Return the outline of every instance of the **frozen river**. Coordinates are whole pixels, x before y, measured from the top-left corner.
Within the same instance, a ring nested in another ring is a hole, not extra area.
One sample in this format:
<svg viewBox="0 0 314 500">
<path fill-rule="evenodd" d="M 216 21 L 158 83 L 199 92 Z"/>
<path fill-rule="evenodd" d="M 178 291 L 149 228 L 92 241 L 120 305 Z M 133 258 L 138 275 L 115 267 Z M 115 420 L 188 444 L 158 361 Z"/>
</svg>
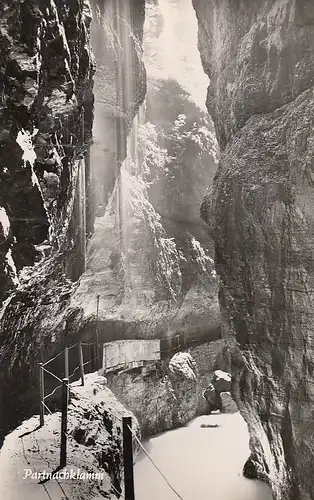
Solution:
<svg viewBox="0 0 314 500">
<path fill-rule="evenodd" d="M 240 414 L 214 414 L 197 418 L 184 427 L 163 433 L 144 442 L 144 446 L 154 461 L 183 500 L 272 500 L 270 488 L 262 482 L 247 479 L 242 476 L 242 468 L 249 455 L 247 427 Z M 136 500 L 174 500 L 178 498 L 157 471 L 143 452 L 137 458 L 135 469 L 135 494 Z M 218 427 L 202 428 L 201 425 L 218 425 Z"/>
</svg>

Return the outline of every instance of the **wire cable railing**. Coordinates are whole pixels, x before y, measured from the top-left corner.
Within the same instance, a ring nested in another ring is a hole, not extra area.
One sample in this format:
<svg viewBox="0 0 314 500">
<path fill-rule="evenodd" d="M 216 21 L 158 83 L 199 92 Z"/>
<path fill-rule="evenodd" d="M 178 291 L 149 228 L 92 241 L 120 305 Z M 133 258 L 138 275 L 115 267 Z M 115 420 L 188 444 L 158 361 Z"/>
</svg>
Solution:
<svg viewBox="0 0 314 500">
<path fill-rule="evenodd" d="M 132 434 L 134 438 L 142 450 L 150 461 L 161 476 L 170 488 L 180 500 L 183 500 L 182 496 L 181 496 L 171 484 L 167 478 L 164 474 L 156 464 L 150 455 L 144 447 L 136 434 L 130 426 L 128 426 L 129 430 Z"/>
<path fill-rule="evenodd" d="M 63 355 L 63 351 L 61 351 L 61 352 L 55 355 L 55 356 L 44 363 L 43 362 L 43 366 L 45 366 L 50 363 L 56 359 L 60 356 Z"/>
</svg>

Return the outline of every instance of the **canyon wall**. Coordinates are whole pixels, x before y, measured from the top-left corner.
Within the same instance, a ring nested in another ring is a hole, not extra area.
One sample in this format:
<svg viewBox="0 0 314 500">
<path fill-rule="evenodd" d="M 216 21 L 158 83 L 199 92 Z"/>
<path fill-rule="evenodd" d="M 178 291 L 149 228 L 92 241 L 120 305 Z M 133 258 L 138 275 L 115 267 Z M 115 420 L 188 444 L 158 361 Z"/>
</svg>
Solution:
<svg viewBox="0 0 314 500">
<path fill-rule="evenodd" d="M 1 38 L 0 55 L 3 63 L 0 77 L 1 93 L 1 121 L 0 252 L 1 294 L 0 335 L 1 388 L 0 396 L 1 422 L 1 436 L 24 417 L 33 413 L 38 408 L 38 361 L 47 359 L 67 342 L 67 333 L 80 327 L 81 309 L 70 299 L 85 268 L 87 239 L 93 233 L 97 195 L 94 172 L 99 166 L 91 149 L 94 101 L 93 84 L 95 61 L 92 53 L 90 36 L 92 11 L 89 1 L 70 0 L 66 2 L 50 0 L 22 2 L 1 2 Z M 112 154 L 116 159 L 112 166 L 115 177 L 126 153 L 126 141 L 132 120 L 145 96 L 146 86 L 145 73 L 140 56 L 140 46 L 144 16 L 144 2 L 108 2 L 105 14 L 102 7 L 103 2 L 93 4 L 95 29 L 103 29 L 102 43 L 108 51 L 106 72 L 107 84 L 103 96 L 105 113 L 116 110 L 113 120 L 119 130 L 118 146 L 112 141 Z M 136 77 L 133 90 L 120 97 L 114 85 L 117 68 L 123 67 L 124 76 L 129 66 Z M 120 62 L 128 45 L 130 57 L 126 62 Z M 62 362 L 57 368 L 58 373 L 63 374 Z M 113 186 L 108 182 L 106 188 L 109 193 Z M 47 391 L 51 385 L 51 379 L 47 379 Z"/>
<path fill-rule="evenodd" d="M 86 178 L 84 156 L 91 140 L 93 113 L 92 81 L 94 70 L 89 41 L 89 28 L 91 21 L 91 12 L 86 1 L 82 7 L 78 1 L 72 1 L 66 6 L 62 3 L 47 0 L 39 5 L 34 2 L 1 2 L 1 51 L 0 102 L 1 122 L 0 130 L 1 162 L 1 184 L 0 193 L 1 219 L 1 247 L 0 264 L 1 280 L 0 297 L 1 303 L 21 282 L 20 270 L 39 266 L 45 258 L 61 250 L 64 255 L 63 268 L 69 277 L 82 271 L 84 267 L 80 254 L 80 239 L 85 239 L 85 235 L 80 234 L 80 221 L 77 217 L 79 194 L 78 177 Z M 85 185 L 88 189 L 88 171 Z"/>
<path fill-rule="evenodd" d="M 75 279 L 84 269 L 86 236 L 85 225 L 89 200 L 89 174 L 87 153 L 92 136 L 93 108 L 93 95 L 92 88 L 94 65 L 90 45 L 89 29 L 92 17 L 88 2 L 75 0 L 67 3 L 51 0 L 39 2 L 3 1 L 0 7 L 1 24 L 0 29 L 1 43 L 0 48 L 1 68 L 0 83 L 1 95 L 0 154 L 1 158 L 0 177 L 0 232 L 1 244 L 0 255 L 1 283 L 0 287 L 1 315 L 0 338 L 1 380 L 1 429 L 6 419 L 14 419 L 22 410 L 15 396 L 18 392 L 25 395 L 36 379 L 36 362 L 45 343 L 44 338 L 49 329 L 48 324 L 62 309 L 67 296 L 72 287 L 71 279 Z M 26 409 L 30 405 L 24 402 Z"/>
<path fill-rule="evenodd" d="M 95 96 L 96 100 L 94 129 L 95 141 L 91 149 L 91 161 L 96 178 L 95 197 L 97 212 L 94 231 L 88 246 L 87 264 L 71 303 L 82 310 L 80 332 L 75 326 L 69 333 L 74 341 L 79 334 L 89 338 L 94 330 L 97 298 L 99 294 L 98 333 L 100 339 L 162 337 L 185 331 L 193 331 L 196 337 L 200 330 L 216 337 L 220 324 L 217 294 L 217 281 L 213 267 L 213 247 L 206 225 L 200 218 L 199 207 L 217 167 L 217 147 L 212 123 L 205 112 L 196 105 L 190 92 L 184 89 L 178 80 L 185 80 L 184 69 L 188 69 L 196 82 L 200 73 L 205 79 L 196 45 L 196 18 L 189 2 L 190 16 L 186 22 L 187 31 L 191 32 L 191 18 L 195 43 L 187 58 L 184 50 L 189 44 L 180 43 L 180 54 L 173 53 L 171 62 L 165 53 L 169 20 L 168 2 L 153 2 L 146 3 L 144 30 L 143 18 L 128 1 L 116 11 L 123 21 L 120 27 L 116 21 L 110 24 L 112 5 L 107 3 L 101 7 L 94 1 L 93 45 L 96 55 Z M 120 152 L 120 159 L 127 155 L 121 167 L 117 157 L 121 133 L 129 132 L 126 149 Z M 144 80 L 144 69 L 135 65 L 143 57 L 146 67 L 147 93 Z M 169 64 L 177 59 L 179 68 L 169 76 Z M 146 92 L 145 103 L 139 107 L 136 95 Z M 134 44 L 135 34 L 143 33 L 143 41 Z M 176 25 L 176 33 L 172 33 L 174 42 L 180 37 L 180 31 Z M 134 36 L 127 36 L 125 29 L 130 24 Z M 117 37 L 123 50 L 113 44 Z M 180 15 L 181 7 L 177 6 L 176 14 Z M 121 109 L 124 102 L 129 105 Z"/>
<path fill-rule="evenodd" d="M 211 81 L 207 101 L 208 110 L 213 118 L 222 154 L 212 194 L 206 198 L 202 206 L 203 217 L 209 224 L 215 243 L 216 270 L 221 281 L 220 304 L 223 313 L 228 320 L 235 344 L 233 360 L 233 393 L 250 429 L 252 458 L 261 470 L 260 474 L 271 483 L 275 499 L 310 500 L 314 496 L 313 467 L 313 422 L 314 384 L 313 311 L 313 167 L 313 96 L 314 70 L 312 62 L 314 46 L 314 6 L 312 1 L 272 0 L 257 1 L 239 0 L 193 0 L 199 23 L 199 48 L 204 69 Z"/>
</svg>

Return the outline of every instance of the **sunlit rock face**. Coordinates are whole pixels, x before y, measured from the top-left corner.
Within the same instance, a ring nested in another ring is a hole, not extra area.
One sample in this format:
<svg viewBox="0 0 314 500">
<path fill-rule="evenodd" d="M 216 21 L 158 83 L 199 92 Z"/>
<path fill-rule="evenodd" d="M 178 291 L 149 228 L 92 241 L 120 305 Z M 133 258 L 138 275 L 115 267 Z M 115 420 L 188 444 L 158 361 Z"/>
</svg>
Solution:
<svg viewBox="0 0 314 500">
<path fill-rule="evenodd" d="M 70 279 L 75 279 L 84 270 L 86 205 L 89 182 L 88 162 L 84 160 L 92 135 L 93 105 L 92 83 L 94 68 L 90 45 L 89 28 L 91 21 L 91 11 L 87 1 L 72 0 L 67 2 L 49 0 L 26 2 L 12 0 L 0 2 L 0 53 L 1 65 L 0 88 L 0 300 L 2 304 L 0 334 L 1 386 L 0 400 L 1 408 L 1 431 L 7 426 L 9 418 L 13 423 L 22 413 L 23 403 L 17 401 L 16 394 L 24 392 L 24 403 L 28 411 L 35 411 L 29 405 L 27 391 L 35 393 L 32 385 L 36 381 L 37 363 L 46 343 L 50 344 L 55 331 L 52 318 L 56 318 L 62 309 L 62 303 L 72 287 Z"/>
<path fill-rule="evenodd" d="M 145 0 L 91 0 L 93 15 L 93 21 L 91 30 L 93 47 L 96 63 L 96 70 L 94 91 L 95 97 L 94 144 L 91 150 L 91 161 L 93 166 L 94 202 L 98 215 L 103 214 L 109 197 L 113 190 L 121 165 L 127 154 L 127 147 L 126 140 L 132 126 L 134 117 L 137 113 L 146 93 L 146 73 L 142 58 L 142 42 L 145 13 Z"/>
<path fill-rule="evenodd" d="M 96 217 L 95 231 L 89 243 L 86 269 L 80 280 L 80 284 L 72 298 L 73 307 L 80 306 L 83 312 L 83 331 L 89 334 L 91 321 L 95 320 L 97 294 L 99 297 L 99 333 L 102 340 L 127 337 L 162 337 L 185 331 L 192 332 L 197 336 L 201 330 L 216 338 L 220 323 L 217 280 L 214 270 L 212 244 L 206 227 L 199 217 L 199 207 L 216 165 L 213 156 L 214 145 L 210 138 L 204 117 L 199 118 L 199 113 L 178 85 L 171 82 L 171 88 L 183 92 L 183 97 L 177 97 L 166 89 L 159 93 L 166 96 L 174 119 L 164 118 L 167 127 L 147 121 L 149 104 L 134 125 L 128 142 L 129 154 L 122 166 L 120 175 L 103 217 Z M 190 118 L 180 112 L 186 108 L 192 110 Z M 162 109 L 159 116 L 163 117 Z"/>
<path fill-rule="evenodd" d="M 199 22 L 199 46 L 204 68 L 211 80 L 207 103 L 215 124 L 219 143 L 223 152 L 215 180 L 212 200 L 209 196 L 203 206 L 203 213 L 212 230 L 216 251 L 216 268 L 221 280 L 220 302 L 222 310 L 228 318 L 240 351 L 233 359 L 233 393 L 249 425 L 254 460 L 260 463 L 272 486 L 275 499 L 313 499 L 313 348 L 312 344 L 313 236 L 313 114 L 314 102 L 313 95 L 314 69 L 310 62 L 314 47 L 314 7 L 311 1 L 293 2 L 288 0 L 255 2 L 193 0 Z"/>
<path fill-rule="evenodd" d="M 204 76 L 196 46 L 196 18 L 191 4 L 181 5 L 149 2 L 146 7 L 143 44 L 148 84 L 146 99 L 133 122 L 126 146 L 127 157 L 123 163 L 108 204 L 99 209 L 94 232 L 89 244 L 86 270 L 72 299 L 72 304 L 82 308 L 84 334 L 91 331 L 91 322 L 95 319 L 97 294 L 99 297 L 99 333 L 101 340 L 128 337 L 160 337 L 193 330 L 196 336 L 200 330 L 217 335 L 220 323 L 216 277 L 213 265 L 213 246 L 206 226 L 200 217 L 199 206 L 216 171 L 218 151 L 212 122 L 196 103 L 191 85 L 185 85 L 186 70 L 190 70 L 190 79 L 199 85 Z M 131 110 L 135 110 L 134 86 L 136 82 L 142 89 L 141 67 L 135 67 L 138 46 L 134 44 L 135 56 L 131 58 L 134 37 L 127 37 L 128 43 L 121 63 L 129 64 L 129 80 L 124 84 L 126 96 L 130 95 L 129 106 L 119 111 L 116 94 L 106 93 L 106 85 L 102 86 L 112 60 L 107 55 L 102 57 L 100 50 L 99 82 L 96 74 L 97 87 L 102 94 L 100 107 L 108 118 L 110 109 L 126 123 Z M 189 39 L 184 43 L 177 25 L 173 39 L 179 51 L 176 55 L 178 63 L 173 69 L 166 54 L 171 32 L 169 25 L 174 8 L 176 14 L 184 13 L 187 32 L 194 34 L 194 47 L 185 52 Z M 95 124 L 95 135 L 99 138 L 97 147 L 104 146 L 107 140 L 102 128 L 104 114 Z M 110 135 L 108 150 L 112 153 L 118 139 Z M 121 12 L 125 17 L 129 12 L 127 7 Z M 100 163 L 105 171 L 107 161 Z M 111 15 L 109 8 L 104 19 Z M 205 100 L 206 86 L 202 86 Z M 188 5 L 189 16 L 185 13 Z M 98 40 L 95 33 L 94 44 Z"/>
</svg>

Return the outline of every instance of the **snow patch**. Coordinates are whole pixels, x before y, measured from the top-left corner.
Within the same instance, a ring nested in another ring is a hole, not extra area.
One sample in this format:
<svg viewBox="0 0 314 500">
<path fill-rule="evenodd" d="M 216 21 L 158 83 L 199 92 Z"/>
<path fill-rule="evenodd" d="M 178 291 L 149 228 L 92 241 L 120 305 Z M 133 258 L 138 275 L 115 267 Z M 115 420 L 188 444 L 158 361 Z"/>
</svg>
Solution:
<svg viewBox="0 0 314 500">
<path fill-rule="evenodd" d="M 0 310 L 0 321 L 1 321 L 7 308 L 13 297 L 13 295 L 12 295 L 7 298 L 7 299 L 3 301 L 2 306 Z"/>
<path fill-rule="evenodd" d="M 2 226 L 5 239 L 8 235 L 10 230 L 10 222 L 5 209 L 4 207 L 0 207 L 0 222 Z"/>
<path fill-rule="evenodd" d="M 28 132 L 27 132 L 23 129 L 18 132 L 18 133 L 16 141 L 19 145 L 23 151 L 23 153 L 22 160 L 26 162 L 28 161 L 33 168 L 33 166 L 36 158 L 36 154 L 33 147 L 32 140 L 32 135 Z"/>
<path fill-rule="evenodd" d="M 19 279 L 18 279 L 16 267 L 12 256 L 11 249 L 9 249 L 6 255 L 6 260 L 7 264 L 10 269 L 10 276 L 15 286 L 19 285 Z"/>
</svg>

